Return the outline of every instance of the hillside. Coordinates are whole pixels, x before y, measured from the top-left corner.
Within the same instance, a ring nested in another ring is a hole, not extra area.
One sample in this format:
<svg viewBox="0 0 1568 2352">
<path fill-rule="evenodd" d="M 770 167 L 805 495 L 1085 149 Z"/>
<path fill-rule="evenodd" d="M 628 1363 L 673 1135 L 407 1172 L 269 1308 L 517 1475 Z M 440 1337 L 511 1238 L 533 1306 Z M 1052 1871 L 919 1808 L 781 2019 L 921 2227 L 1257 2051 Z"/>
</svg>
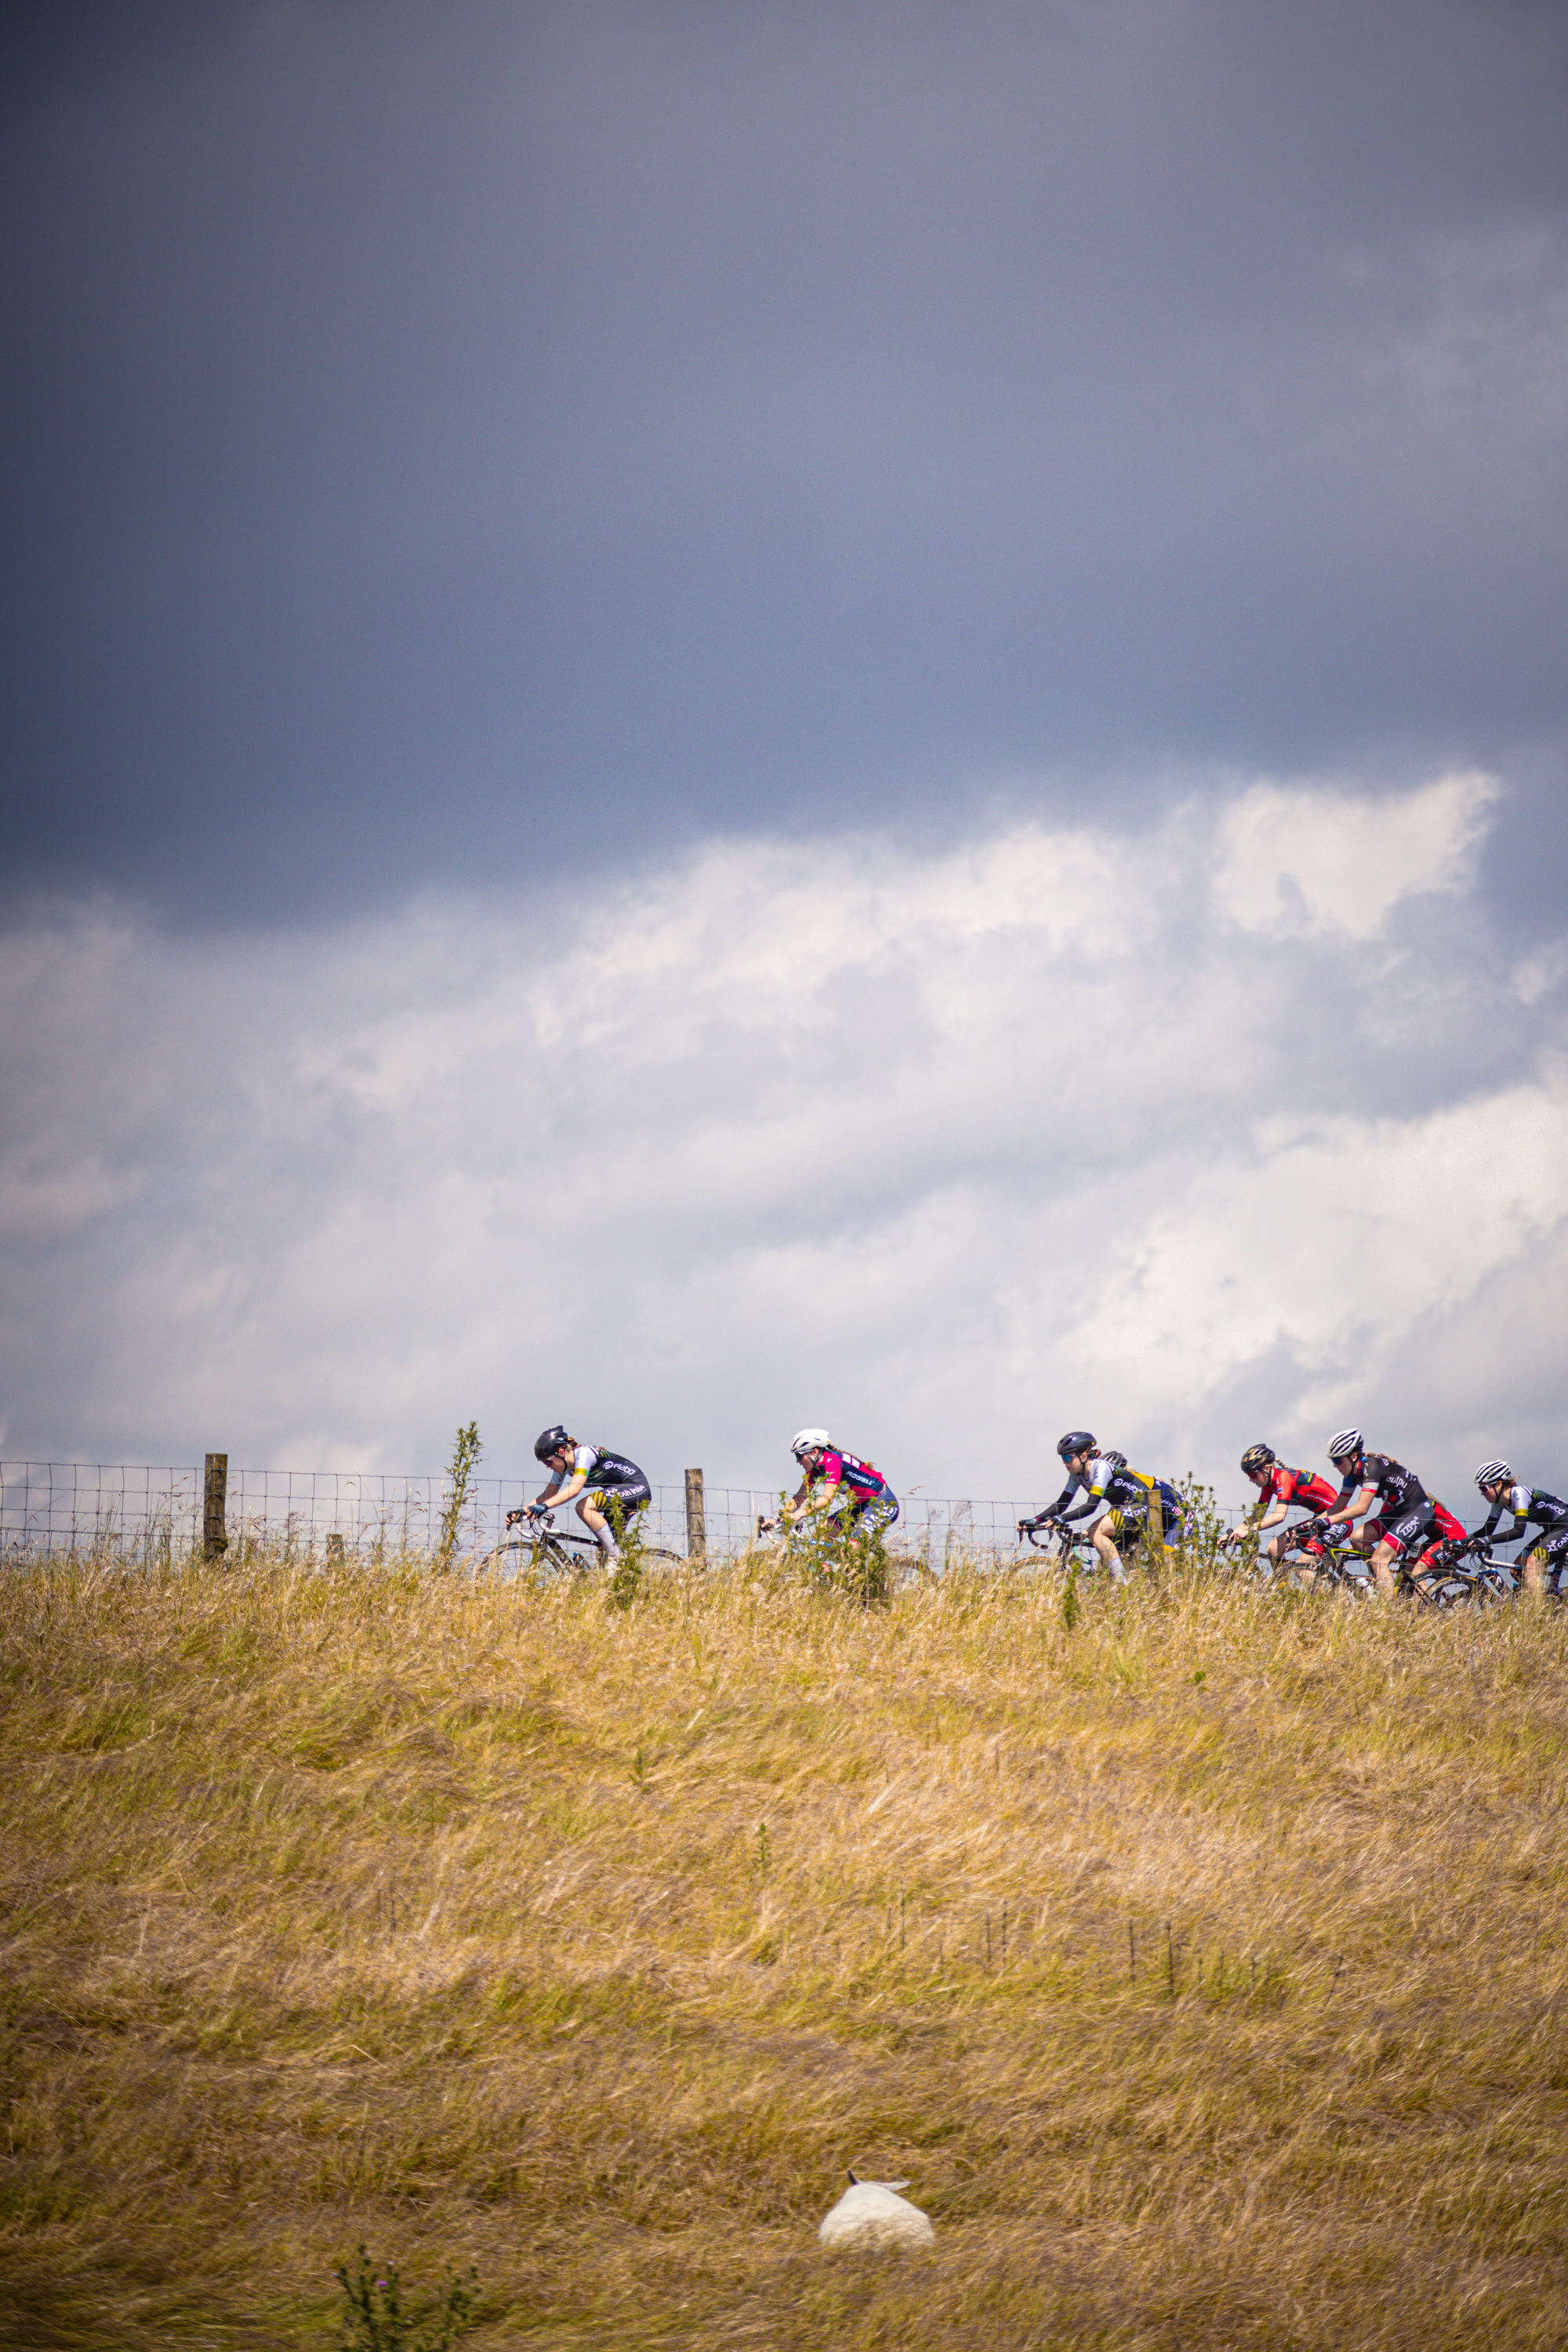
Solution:
<svg viewBox="0 0 1568 2352">
<path fill-rule="evenodd" d="M 1477 1622 L 1212 1584 L 1085 1595 L 1076 1616 L 1051 1578 L 952 1576 L 869 1611 L 742 1568 L 675 1578 L 619 1610 L 602 1589 L 490 1590 L 407 1570 L 326 1572 L 264 1561 L 241 1570 L 11 1572 L 3 1634 L 5 2126 L 0 2139 L 0 2340 L 27 2347 L 330 2346 L 343 2306 L 332 2273 L 361 2240 L 414 2291 L 472 2263 L 482 2299 L 473 2346 L 843 2347 L 1557 2346 L 1566 2337 L 1568 1619 L 1534 1604 Z M 937 2228 L 928 2254 L 826 2255 L 814 2234 L 848 2167 L 908 2181 Z"/>
</svg>

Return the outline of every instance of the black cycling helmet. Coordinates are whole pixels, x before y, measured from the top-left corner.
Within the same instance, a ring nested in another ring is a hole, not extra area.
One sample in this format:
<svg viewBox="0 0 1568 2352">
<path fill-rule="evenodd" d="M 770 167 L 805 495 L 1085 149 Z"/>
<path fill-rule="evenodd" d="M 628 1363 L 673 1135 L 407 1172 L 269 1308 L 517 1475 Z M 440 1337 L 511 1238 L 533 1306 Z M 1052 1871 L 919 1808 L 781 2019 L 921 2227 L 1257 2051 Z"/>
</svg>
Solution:
<svg viewBox="0 0 1568 2352">
<path fill-rule="evenodd" d="M 1244 1474 L 1252 1475 L 1274 1465 L 1278 1459 L 1275 1450 L 1266 1444 L 1260 1443 L 1249 1446 L 1242 1455 L 1239 1465 Z"/>
<path fill-rule="evenodd" d="M 1064 1461 L 1081 1454 L 1094 1454 L 1097 1442 L 1091 1433 L 1081 1430 L 1068 1433 L 1058 1441 L 1058 1456 Z"/>
<path fill-rule="evenodd" d="M 1115 1469 L 1125 1470 L 1127 1466 L 1127 1458 L 1125 1454 L 1114 1449 L 1110 1449 L 1105 1452 L 1101 1458 L 1110 1463 Z"/>
<path fill-rule="evenodd" d="M 533 1451 L 536 1459 L 542 1464 L 547 1463 L 554 1454 L 570 1448 L 573 1442 L 564 1426 L 558 1424 L 543 1431 L 536 1441 Z"/>
</svg>

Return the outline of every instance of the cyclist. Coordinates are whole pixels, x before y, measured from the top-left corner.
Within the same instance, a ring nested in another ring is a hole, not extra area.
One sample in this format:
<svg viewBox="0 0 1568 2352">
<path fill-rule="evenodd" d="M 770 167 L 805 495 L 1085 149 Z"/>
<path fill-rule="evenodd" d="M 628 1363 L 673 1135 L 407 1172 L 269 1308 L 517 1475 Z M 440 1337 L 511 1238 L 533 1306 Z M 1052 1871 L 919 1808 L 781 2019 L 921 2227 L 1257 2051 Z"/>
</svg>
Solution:
<svg viewBox="0 0 1568 2352">
<path fill-rule="evenodd" d="M 1512 1515 L 1514 1525 L 1500 1540 L 1506 1543 L 1526 1536 L 1528 1548 L 1517 1557 L 1526 1580 L 1537 1591 L 1545 1590 L 1563 1598 L 1568 1581 L 1568 1503 L 1543 1490 L 1515 1482 L 1512 1467 L 1499 1459 L 1482 1464 L 1476 1473 L 1476 1483 L 1490 1507 L 1486 1520 L 1468 1540 L 1476 1549 L 1491 1539 L 1505 1511 Z"/>
<path fill-rule="evenodd" d="M 1321 1476 L 1281 1465 L 1273 1448 L 1260 1443 L 1248 1447 L 1239 1461 L 1242 1471 L 1259 1490 L 1266 1506 L 1262 1517 L 1226 1531 L 1222 1540 L 1228 1545 L 1241 1543 L 1252 1533 L 1261 1535 L 1272 1527 L 1282 1529 L 1264 1545 L 1264 1555 L 1276 1567 L 1281 1566 L 1285 1555 L 1300 1538 L 1301 1526 L 1287 1532 L 1282 1525 L 1290 1507 L 1306 1508 L 1314 1517 L 1331 1508 L 1338 1498 L 1337 1490 Z M 1320 1538 L 1309 1536 L 1301 1548 L 1310 1555 L 1322 1556 L 1324 1548 Z M 1311 1580 L 1316 1572 L 1306 1569 L 1300 1572 Z"/>
<path fill-rule="evenodd" d="M 878 1534 L 900 1517 L 900 1502 L 885 1477 L 870 1463 L 833 1443 L 826 1429 L 808 1428 L 796 1433 L 790 1448 L 802 1473 L 802 1484 L 776 1518 L 759 1521 L 759 1532 L 774 1532 L 783 1520 L 797 1522 L 810 1514 L 824 1514 L 825 1526 L 839 1536 Z"/>
<path fill-rule="evenodd" d="M 1179 1531 L 1184 1518 L 1178 1496 L 1169 1483 L 1129 1468 L 1124 1455 L 1109 1450 L 1101 1452 L 1094 1436 L 1086 1431 L 1071 1431 L 1058 1442 L 1058 1451 L 1068 1472 L 1068 1483 L 1058 1501 L 1033 1520 L 1019 1522 L 1020 1533 L 1048 1523 L 1062 1527 L 1088 1519 L 1087 1532 L 1113 1582 L 1126 1581 L 1122 1553 L 1131 1554 L 1147 1530 L 1162 1544 Z M 1080 1493 L 1085 1500 L 1068 1508 L 1073 1494 Z"/>
<path fill-rule="evenodd" d="M 623 1533 L 635 1515 L 651 1504 L 651 1489 L 644 1472 L 627 1457 L 602 1446 L 580 1444 L 559 1423 L 542 1432 L 534 1446 L 535 1458 L 550 1471 L 550 1482 L 536 1499 L 507 1513 L 508 1528 L 523 1519 L 536 1520 L 556 1506 L 575 1500 L 578 1517 L 592 1534 L 602 1554 L 613 1563 L 620 1558 L 616 1528 L 606 1513 L 606 1504 L 615 1509 Z"/>
<path fill-rule="evenodd" d="M 1366 1452 L 1362 1433 L 1354 1428 L 1339 1433 L 1329 1442 L 1329 1458 L 1341 1471 L 1342 1483 L 1331 1510 L 1318 1523 L 1326 1535 L 1343 1528 L 1353 1549 L 1367 1555 L 1379 1590 L 1390 1598 L 1396 1589 L 1392 1563 L 1415 1551 L 1413 1578 L 1431 1564 L 1442 1542 L 1462 1540 L 1464 1532 L 1458 1521 L 1429 1496 L 1416 1475 L 1392 1457 Z M 1373 1500 L 1381 1507 L 1376 1516 L 1367 1517 Z"/>
<path fill-rule="evenodd" d="M 1043 1526 L 1064 1524 L 1068 1519 L 1081 1519 L 1091 1507 L 1088 1502 L 1075 1510 L 1068 1510 L 1074 1496 L 1086 1492 L 1082 1480 L 1068 1466 L 1066 1485 L 1056 1500 L 1033 1517 L 1020 1520 L 1017 1525 L 1020 1537 Z M 1098 1443 L 1092 1433 L 1074 1430 L 1058 1441 L 1057 1451 L 1066 1467 L 1076 1455 L 1086 1454 L 1092 1459 L 1099 1454 Z"/>
</svg>

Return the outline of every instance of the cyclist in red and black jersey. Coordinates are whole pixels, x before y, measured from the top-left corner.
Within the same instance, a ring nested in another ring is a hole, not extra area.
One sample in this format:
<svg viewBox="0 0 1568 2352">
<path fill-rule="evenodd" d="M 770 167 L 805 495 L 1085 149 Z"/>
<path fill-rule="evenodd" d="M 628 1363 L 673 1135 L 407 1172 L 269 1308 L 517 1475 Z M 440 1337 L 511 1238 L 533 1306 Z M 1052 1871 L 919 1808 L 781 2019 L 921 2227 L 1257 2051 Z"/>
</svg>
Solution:
<svg viewBox="0 0 1568 2352">
<path fill-rule="evenodd" d="M 782 1518 L 796 1522 L 809 1514 L 822 1513 L 838 1533 L 878 1534 L 900 1517 L 899 1500 L 885 1477 L 870 1464 L 834 1443 L 826 1429 L 805 1429 L 797 1433 L 790 1447 L 802 1472 L 802 1484 L 782 1512 Z M 760 1533 L 778 1528 L 779 1519 L 761 1521 Z"/>
<path fill-rule="evenodd" d="M 1282 1528 L 1289 1508 L 1302 1508 L 1316 1517 L 1334 1506 L 1339 1491 L 1320 1476 L 1281 1465 L 1272 1448 L 1259 1443 L 1247 1448 L 1239 1464 L 1245 1475 L 1258 1487 L 1267 1506 L 1261 1518 L 1227 1531 L 1224 1539 L 1228 1545 L 1244 1541 L 1251 1532 L 1260 1535 L 1273 1527 L 1281 1529 L 1264 1545 L 1265 1557 L 1277 1568 L 1296 1541 L 1294 1533 Z M 1300 1548 L 1310 1557 L 1323 1557 L 1324 1547 L 1320 1538 L 1309 1536 Z M 1310 1578 L 1315 1573 L 1310 1570 L 1301 1572 Z"/>
</svg>

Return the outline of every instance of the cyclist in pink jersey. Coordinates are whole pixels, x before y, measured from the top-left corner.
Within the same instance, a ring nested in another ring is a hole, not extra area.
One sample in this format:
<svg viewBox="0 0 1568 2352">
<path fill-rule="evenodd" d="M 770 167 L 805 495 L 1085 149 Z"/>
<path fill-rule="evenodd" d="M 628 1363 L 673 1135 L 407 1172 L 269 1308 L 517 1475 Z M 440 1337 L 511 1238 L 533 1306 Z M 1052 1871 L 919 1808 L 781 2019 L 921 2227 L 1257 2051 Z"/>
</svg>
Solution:
<svg viewBox="0 0 1568 2352">
<path fill-rule="evenodd" d="M 833 1443 L 826 1428 L 798 1431 L 790 1447 L 803 1474 L 801 1485 L 778 1518 L 760 1522 L 760 1532 L 775 1531 L 783 1520 L 798 1521 L 810 1514 L 824 1514 L 839 1533 L 874 1535 L 892 1524 L 900 1515 L 899 1500 L 883 1475 L 871 1464 Z"/>
</svg>

